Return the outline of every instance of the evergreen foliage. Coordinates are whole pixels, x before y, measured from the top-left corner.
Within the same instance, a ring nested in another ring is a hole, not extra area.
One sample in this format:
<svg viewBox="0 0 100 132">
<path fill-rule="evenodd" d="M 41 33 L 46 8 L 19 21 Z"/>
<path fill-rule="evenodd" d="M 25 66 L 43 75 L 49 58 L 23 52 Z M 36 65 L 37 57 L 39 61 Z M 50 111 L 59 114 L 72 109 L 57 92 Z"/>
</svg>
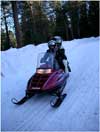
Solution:
<svg viewBox="0 0 100 132">
<path fill-rule="evenodd" d="M 99 1 L 14 1 L 16 2 L 8 1 L 1 1 L 1 15 L 2 13 L 1 20 L 1 41 L 2 45 L 1 46 L 1 50 L 5 50 L 10 48 L 11 47 L 21 47 L 30 43 L 36 45 L 40 43 L 46 42 L 50 41 L 48 40 L 55 35 L 59 35 L 65 40 L 71 40 L 75 38 L 81 38 L 93 36 L 99 36 Z M 8 18 L 10 18 L 14 24 L 14 25 L 13 29 L 9 29 L 13 26 L 8 22 Z"/>
</svg>

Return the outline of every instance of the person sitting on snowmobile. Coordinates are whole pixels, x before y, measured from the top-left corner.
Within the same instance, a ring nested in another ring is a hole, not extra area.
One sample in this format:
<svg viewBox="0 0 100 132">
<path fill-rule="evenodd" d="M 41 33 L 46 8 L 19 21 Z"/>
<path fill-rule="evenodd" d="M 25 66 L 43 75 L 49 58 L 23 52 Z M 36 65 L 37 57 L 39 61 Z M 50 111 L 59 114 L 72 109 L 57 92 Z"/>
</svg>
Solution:
<svg viewBox="0 0 100 132">
<path fill-rule="evenodd" d="M 65 50 L 62 46 L 62 38 L 60 36 L 56 36 L 51 39 L 54 40 L 56 44 L 56 46 L 55 46 L 57 50 L 56 53 L 56 61 L 57 59 L 59 66 L 60 64 L 60 68 L 64 70 L 66 72 L 71 72 L 71 67 L 70 69 L 69 63 L 67 59 L 67 56 L 65 54 Z"/>
<path fill-rule="evenodd" d="M 46 52 L 46 53 L 42 59 L 41 61 L 46 60 L 49 56 L 49 54 L 53 54 L 51 55 L 55 56 L 55 61 L 54 65 L 55 63 L 54 68 L 57 69 L 58 69 L 58 67 L 62 69 L 67 73 L 69 70 L 68 66 L 67 57 L 66 57 L 64 48 L 61 48 L 62 42 L 62 41 L 61 37 L 56 36 L 58 37 L 56 38 L 59 38 L 59 42 L 58 39 L 54 40 L 50 40 L 48 43 L 48 48 L 49 48 Z"/>
<path fill-rule="evenodd" d="M 55 69 L 59 69 L 59 64 L 58 63 L 55 56 L 56 56 L 56 50 L 57 52 L 56 44 L 54 40 L 50 40 L 48 43 L 48 48 L 49 48 L 46 52 L 41 60 L 41 63 L 46 62 L 44 63 L 49 63 L 49 64 L 53 62 L 50 62 L 54 59 L 53 58 L 55 58 L 54 60 L 53 67 Z"/>
</svg>

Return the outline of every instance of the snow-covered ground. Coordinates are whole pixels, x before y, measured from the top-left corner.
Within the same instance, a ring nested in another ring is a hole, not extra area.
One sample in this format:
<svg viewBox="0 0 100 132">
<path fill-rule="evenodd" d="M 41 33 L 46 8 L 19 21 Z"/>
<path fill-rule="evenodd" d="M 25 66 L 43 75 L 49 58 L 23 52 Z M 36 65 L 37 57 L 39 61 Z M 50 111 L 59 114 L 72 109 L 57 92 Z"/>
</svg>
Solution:
<svg viewBox="0 0 100 132">
<path fill-rule="evenodd" d="M 37 95 L 33 97 L 24 104 L 20 106 L 13 105 L 10 99 L 14 97 L 20 100 L 24 96 L 27 83 L 28 79 L 34 74 L 36 67 L 37 63 L 37 55 L 42 52 L 46 51 L 47 47 L 46 43 L 38 46 L 29 45 L 19 49 L 13 48 L 8 50 L 1 53 L 1 110 L 1 123 L 2 131 L 38 131 L 38 130 L 42 131 L 46 130 L 61 131 L 99 131 L 99 60 L 99 37 L 90 37 L 92 38 L 79 39 L 71 41 L 63 41 L 63 45 L 66 50 L 66 52 L 72 71 L 68 79 L 67 84 L 65 88 L 65 92 L 67 92 L 67 96 L 59 108 L 56 109 L 51 107 L 49 103 L 52 97 L 47 95 Z"/>
</svg>

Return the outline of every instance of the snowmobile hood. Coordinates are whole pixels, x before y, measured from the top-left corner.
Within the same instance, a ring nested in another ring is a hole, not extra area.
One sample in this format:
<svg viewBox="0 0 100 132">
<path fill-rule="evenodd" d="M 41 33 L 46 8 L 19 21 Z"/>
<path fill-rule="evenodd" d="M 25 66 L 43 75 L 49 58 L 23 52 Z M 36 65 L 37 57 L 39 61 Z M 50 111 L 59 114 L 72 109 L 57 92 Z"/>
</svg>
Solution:
<svg viewBox="0 0 100 132">
<path fill-rule="evenodd" d="M 36 73 L 33 77 L 31 81 L 31 87 L 29 87 L 29 90 L 39 89 L 37 90 L 42 89 L 43 86 L 48 79 L 52 73 L 46 74 L 42 74 Z"/>
</svg>

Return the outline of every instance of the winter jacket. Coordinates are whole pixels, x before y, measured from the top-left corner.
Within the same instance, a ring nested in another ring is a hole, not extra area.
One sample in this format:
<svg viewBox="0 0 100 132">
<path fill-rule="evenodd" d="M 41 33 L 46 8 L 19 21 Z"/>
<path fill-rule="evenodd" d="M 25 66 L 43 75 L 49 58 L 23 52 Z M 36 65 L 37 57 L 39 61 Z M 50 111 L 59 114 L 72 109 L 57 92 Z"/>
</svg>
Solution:
<svg viewBox="0 0 100 132">
<path fill-rule="evenodd" d="M 63 69 L 65 72 L 65 66 L 63 62 L 63 60 L 67 60 L 67 57 L 66 57 L 64 48 L 60 48 L 62 49 L 58 49 L 56 53 L 56 56 L 55 57 L 58 62 L 59 65 L 61 69 Z"/>
<path fill-rule="evenodd" d="M 67 66 L 65 66 L 63 60 L 67 60 L 67 57 L 66 57 L 64 48 L 60 48 L 62 49 L 59 49 L 56 51 L 55 58 L 57 60 L 59 67 L 65 71 L 65 70 Z M 47 50 L 47 52 L 52 52 L 49 50 Z"/>
</svg>

